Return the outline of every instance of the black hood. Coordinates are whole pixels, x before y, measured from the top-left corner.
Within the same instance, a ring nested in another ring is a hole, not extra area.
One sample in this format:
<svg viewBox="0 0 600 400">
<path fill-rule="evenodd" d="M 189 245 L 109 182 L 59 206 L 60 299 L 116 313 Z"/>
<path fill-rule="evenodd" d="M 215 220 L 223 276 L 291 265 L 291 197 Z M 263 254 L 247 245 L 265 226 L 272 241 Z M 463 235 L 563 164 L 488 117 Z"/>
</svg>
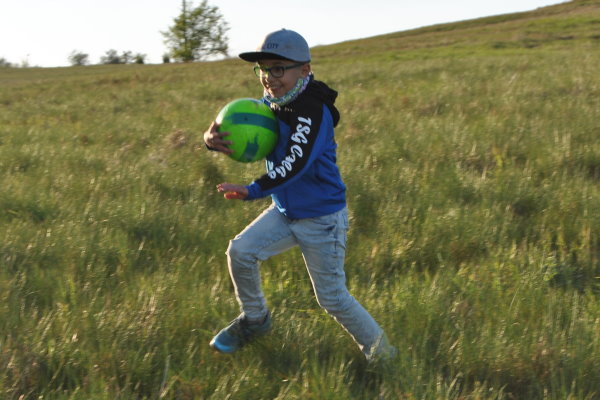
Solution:
<svg viewBox="0 0 600 400">
<path fill-rule="evenodd" d="M 318 81 L 311 77 L 311 80 L 309 84 L 306 89 L 307 94 L 316 98 L 326 104 L 332 115 L 334 126 L 335 127 L 338 123 L 340 119 L 340 113 L 334 105 L 336 99 L 339 93 L 328 86 L 324 82 Z"/>
</svg>

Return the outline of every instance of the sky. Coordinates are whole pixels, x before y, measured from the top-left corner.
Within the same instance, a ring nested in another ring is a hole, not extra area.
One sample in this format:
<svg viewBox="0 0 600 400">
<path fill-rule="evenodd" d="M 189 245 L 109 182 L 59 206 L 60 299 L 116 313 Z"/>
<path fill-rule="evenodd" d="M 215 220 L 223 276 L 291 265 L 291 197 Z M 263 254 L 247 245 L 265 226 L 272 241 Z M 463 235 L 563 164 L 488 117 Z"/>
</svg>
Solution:
<svg viewBox="0 0 600 400">
<path fill-rule="evenodd" d="M 90 64 L 98 64 L 107 51 L 113 49 L 120 53 L 127 51 L 146 55 L 146 63 L 161 63 L 163 54 L 168 51 L 161 33 L 167 30 L 181 10 L 181 0 L 0 0 L 0 57 L 13 64 L 46 67 L 69 66 L 68 56 L 74 51 L 88 53 Z M 227 33 L 230 55 L 235 56 L 240 52 L 253 51 L 267 33 L 283 28 L 295 30 L 304 36 L 311 47 L 330 44 L 443 23 L 529 10 L 564 2 L 564 0 L 330 0 L 209 0 L 208 4 L 217 7 L 230 28 Z M 193 0 L 192 4 L 197 7 L 202 0 Z"/>
</svg>

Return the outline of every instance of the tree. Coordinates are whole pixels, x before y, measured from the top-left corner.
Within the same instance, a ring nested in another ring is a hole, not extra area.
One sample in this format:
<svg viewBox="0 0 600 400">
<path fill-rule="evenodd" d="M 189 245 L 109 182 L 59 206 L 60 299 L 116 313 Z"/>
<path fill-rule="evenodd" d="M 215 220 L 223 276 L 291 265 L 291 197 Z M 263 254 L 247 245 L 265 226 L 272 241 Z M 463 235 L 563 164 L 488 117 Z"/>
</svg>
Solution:
<svg viewBox="0 0 600 400">
<path fill-rule="evenodd" d="M 0 68 L 4 67 L 8 68 L 13 67 L 13 64 L 9 62 L 4 58 L 0 58 Z"/>
<path fill-rule="evenodd" d="M 117 51 L 113 49 L 106 51 L 105 55 L 101 57 L 100 62 L 102 64 L 123 64 L 121 57 L 122 56 L 119 56 Z"/>
<path fill-rule="evenodd" d="M 146 56 L 148 55 L 140 53 L 136 53 L 133 57 L 134 63 L 139 64 L 145 64 Z"/>
<path fill-rule="evenodd" d="M 89 55 L 80 51 L 75 50 L 69 55 L 68 59 L 71 65 L 74 66 L 84 66 L 88 64 L 89 62 Z"/>
<path fill-rule="evenodd" d="M 132 62 L 133 60 L 132 52 L 130 51 L 123 51 L 121 56 L 120 59 L 121 63 L 124 64 L 128 64 Z"/>
<path fill-rule="evenodd" d="M 227 22 L 224 20 L 217 7 L 208 5 L 207 0 L 203 0 L 201 4 L 193 9 L 186 0 L 182 0 L 182 10 L 180 15 L 174 19 L 174 25 L 170 27 L 168 31 L 162 33 L 165 38 L 165 42 L 169 48 L 171 56 L 176 60 L 185 62 L 198 61 L 205 59 L 207 56 L 220 54 L 227 55 L 228 51 L 228 47 L 227 38 L 225 34 L 229 28 Z"/>
</svg>

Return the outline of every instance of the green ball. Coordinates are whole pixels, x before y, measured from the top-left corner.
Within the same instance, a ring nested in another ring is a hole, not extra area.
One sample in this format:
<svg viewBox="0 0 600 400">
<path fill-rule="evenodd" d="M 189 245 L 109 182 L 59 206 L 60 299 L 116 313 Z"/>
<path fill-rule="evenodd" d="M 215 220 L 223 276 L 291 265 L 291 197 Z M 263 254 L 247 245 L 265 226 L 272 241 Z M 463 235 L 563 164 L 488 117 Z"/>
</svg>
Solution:
<svg viewBox="0 0 600 400">
<path fill-rule="evenodd" d="M 259 100 L 248 98 L 241 98 L 233 101 L 227 104 L 219 113 L 215 121 L 219 125 L 217 130 L 220 132 L 227 132 L 230 134 L 223 139 L 234 142 L 228 146 L 234 151 L 230 156 L 234 160 L 242 162 L 251 162 L 263 159 L 273 151 L 278 139 L 278 122 L 276 117 L 272 110 L 265 104 Z"/>
</svg>

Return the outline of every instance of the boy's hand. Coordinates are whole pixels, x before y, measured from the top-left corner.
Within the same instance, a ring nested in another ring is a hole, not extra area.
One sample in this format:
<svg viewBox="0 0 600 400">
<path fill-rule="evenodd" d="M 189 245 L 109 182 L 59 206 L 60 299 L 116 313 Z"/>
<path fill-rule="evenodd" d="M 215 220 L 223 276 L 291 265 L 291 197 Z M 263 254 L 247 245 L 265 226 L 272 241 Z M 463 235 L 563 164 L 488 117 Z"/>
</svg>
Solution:
<svg viewBox="0 0 600 400">
<path fill-rule="evenodd" d="M 233 184 L 229 183 L 222 183 L 217 186 L 217 190 L 222 193 L 224 193 L 224 197 L 227 199 L 236 199 L 241 200 L 245 199 L 248 195 L 248 191 L 246 187 L 242 185 Z"/>
<path fill-rule="evenodd" d="M 233 150 L 226 146 L 233 143 L 232 142 L 224 139 L 222 139 L 230 134 L 227 132 L 217 132 L 218 125 L 213 121 L 210 126 L 208 130 L 204 134 L 204 142 L 210 149 L 221 152 L 228 155 L 232 154 Z"/>
</svg>

